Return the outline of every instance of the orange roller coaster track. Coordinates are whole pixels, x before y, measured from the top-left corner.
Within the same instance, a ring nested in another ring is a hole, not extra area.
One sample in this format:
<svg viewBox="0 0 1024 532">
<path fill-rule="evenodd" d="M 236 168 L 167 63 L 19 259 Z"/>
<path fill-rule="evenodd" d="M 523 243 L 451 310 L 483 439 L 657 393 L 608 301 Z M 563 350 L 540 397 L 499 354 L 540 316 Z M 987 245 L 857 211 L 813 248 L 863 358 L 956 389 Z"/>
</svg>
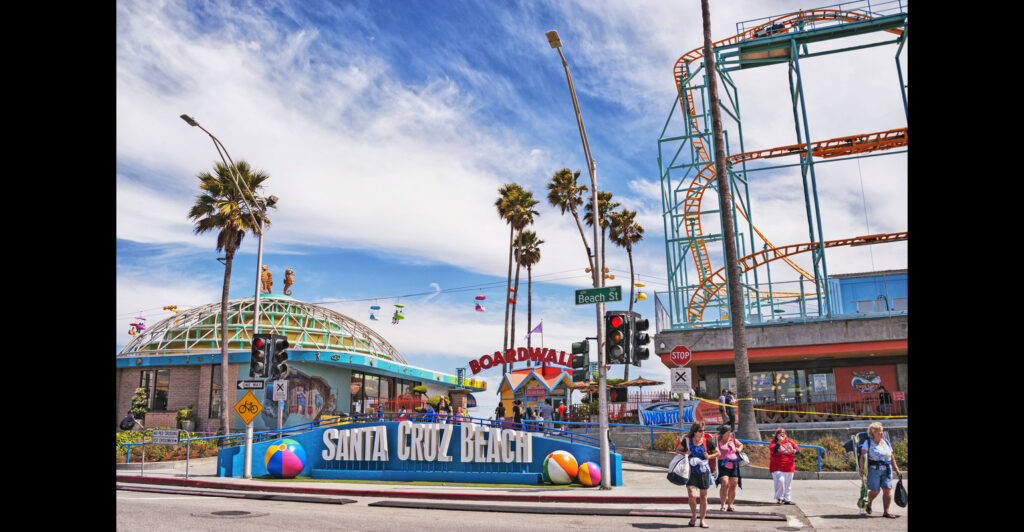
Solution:
<svg viewBox="0 0 1024 532">
<path fill-rule="evenodd" d="M 739 259 L 741 274 L 760 266 L 776 260 L 784 260 L 790 256 L 815 250 L 820 246 L 817 242 L 790 245 L 778 248 L 771 248 L 745 256 Z M 711 274 L 708 279 L 704 281 L 690 299 L 688 313 L 695 322 L 702 319 L 704 310 L 709 302 L 716 294 L 725 289 L 726 279 L 724 266 Z M 825 248 L 844 246 L 855 246 L 894 242 L 908 240 L 908 232 L 877 234 L 823 242 Z"/>
<path fill-rule="evenodd" d="M 689 184 L 683 204 L 685 230 L 690 240 L 691 254 L 698 272 L 698 278 L 703 287 L 717 272 L 713 273 L 701 223 L 701 203 L 704 191 L 716 179 L 716 172 L 704 141 L 694 103 L 694 93 L 699 87 L 690 87 L 689 65 L 705 56 L 701 47 L 682 55 L 673 67 L 680 107 L 684 109 L 684 119 L 688 117 L 688 124 L 697 163 L 705 163 Z M 842 23 L 868 20 L 872 17 L 864 13 L 831 9 L 815 9 L 780 16 L 728 38 L 713 43 L 712 48 L 731 45 L 744 41 L 762 37 L 769 31 L 773 34 L 787 33 L 799 25 L 821 21 Z M 811 153 L 814 157 L 827 158 L 905 146 L 907 142 L 907 129 L 903 128 L 875 133 L 856 135 L 822 141 L 812 144 Z M 807 143 L 738 154 L 728 157 L 727 164 L 733 164 L 748 160 L 795 154 L 806 156 Z M 804 278 L 813 282 L 816 278 L 787 257 L 794 253 L 781 253 L 775 258 L 780 258 Z M 788 250 L 791 246 L 777 248 L 751 223 L 752 230 L 763 240 L 768 252 L 775 250 Z M 693 308 L 692 299 L 689 314 L 701 316 L 707 300 L 703 301 L 699 311 Z M 697 292 L 709 298 L 719 290 Z M 737 209 L 744 218 L 750 221 L 748 214 L 737 204 Z M 900 35 L 902 29 L 890 29 L 885 31 Z M 789 296 L 793 294 L 778 293 L 774 296 Z"/>
</svg>

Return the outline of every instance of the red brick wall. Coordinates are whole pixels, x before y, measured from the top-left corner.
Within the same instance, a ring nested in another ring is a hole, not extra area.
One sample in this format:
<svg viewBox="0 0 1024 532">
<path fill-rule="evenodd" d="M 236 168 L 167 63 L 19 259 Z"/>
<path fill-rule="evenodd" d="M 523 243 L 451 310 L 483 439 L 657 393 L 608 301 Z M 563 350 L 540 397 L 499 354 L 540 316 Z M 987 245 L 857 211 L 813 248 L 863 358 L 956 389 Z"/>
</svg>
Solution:
<svg viewBox="0 0 1024 532">
<path fill-rule="evenodd" d="M 193 404 L 198 420 L 196 430 L 205 430 L 216 431 L 220 426 L 219 418 L 208 418 L 209 410 L 212 366 L 208 364 L 193 366 L 186 366 L 121 368 L 116 370 L 117 393 L 114 426 L 124 417 L 130 406 L 131 399 L 139 385 L 142 371 L 154 369 L 170 369 L 167 411 L 161 412 L 154 411 L 147 413 L 145 423 L 146 427 L 177 427 L 176 416 L 177 410 Z M 225 391 L 222 405 L 234 416 L 230 409 L 237 399 L 233 383 L 237 380 L 239 364 L 231 364 L 227 381 L 228 385 Z"/>
</svg>

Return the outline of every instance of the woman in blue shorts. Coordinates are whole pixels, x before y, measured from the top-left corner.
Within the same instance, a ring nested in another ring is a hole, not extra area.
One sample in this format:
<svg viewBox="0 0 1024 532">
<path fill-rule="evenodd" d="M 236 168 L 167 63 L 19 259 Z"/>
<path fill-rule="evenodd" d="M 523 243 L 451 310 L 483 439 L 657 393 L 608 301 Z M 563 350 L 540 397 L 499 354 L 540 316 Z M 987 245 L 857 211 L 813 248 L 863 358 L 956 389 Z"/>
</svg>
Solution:
<svg viewBox="0 0 1024 532">
<path fill-rule="evenodd" d="M 892 499 L 892 474 L 893 470 L 900 479 L 902 474 L 895 459 L 892 446 L 888 439 L 883 437 L 883 425 L 879 422 L 873 422 L 868 429 L 868 439 L 862 444 L 861 449 L 860 460 L 866 455 L 868 460 L 867 475 L 868 500 L 865 509 L 866 513 L 870 516 L 872 503 L 881 489 L 883 496 L 883 517 L 890 518 L 897 518 L 896 514 L 891 514 L 889 510 Z"/>
<path fill-rule="evenodd" d="M 705 437 L 703 422 L 697 421 L 691 425 L 689 433 L 683 438 L 677 442 L 675 453 L 687 455 L 690 465 L 690 475 L 687 482 L 688 500 L 692 516 L 687 526 L 694 527 L 697 519 L 697 501 L 700 501 L 700 527 L 709 528 L 705 521 L 707 509 L 707 491 L 711 484 L 710 461 L 714 460 L 720 456 L 713 437 Z"/>
</svg>

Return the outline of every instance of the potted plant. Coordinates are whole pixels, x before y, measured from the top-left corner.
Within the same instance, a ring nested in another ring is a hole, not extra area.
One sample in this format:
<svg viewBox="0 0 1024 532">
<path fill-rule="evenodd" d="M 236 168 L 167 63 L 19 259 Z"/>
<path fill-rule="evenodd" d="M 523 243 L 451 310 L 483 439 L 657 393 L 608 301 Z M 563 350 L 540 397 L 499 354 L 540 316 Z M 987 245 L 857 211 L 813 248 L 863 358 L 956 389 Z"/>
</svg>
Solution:
<svg viewBox="0 0 1024 532">
<path fill-rule="evenodd" d="M 189 405 L 188 407 L 177 410 L 176 419 L 179 425 L 179 428 L 188 432 L 194 432 L 196 421 L 196 415 L 194 409 L 194 405 Z"/>
</svg>

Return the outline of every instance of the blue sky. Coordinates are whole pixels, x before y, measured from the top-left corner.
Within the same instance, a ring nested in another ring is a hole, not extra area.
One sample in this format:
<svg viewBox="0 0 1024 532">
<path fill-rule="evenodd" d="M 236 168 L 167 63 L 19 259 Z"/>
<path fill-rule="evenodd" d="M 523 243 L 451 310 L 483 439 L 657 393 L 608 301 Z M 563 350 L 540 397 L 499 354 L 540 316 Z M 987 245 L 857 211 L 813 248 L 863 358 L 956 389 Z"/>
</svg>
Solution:
<svg viewBox="0 0 1024 532">
<path fill-rule="evenodd" d="M 168 315 L 163 305 L 187 308 L 219 300 L 223 273 L 213 235 L 194 235 L 186 215 L 198 191 L 196 174 L 211 169 L 217 155 L 208 136 L 177 118 L 186 112 L 220 139 L 235 160 L 243 159 L 271 174 L 265 192 L 281 199 L 264 242 L 264 261 L 274 273 L 278 293 L 287 267 L 295 271 L 294 297 L 330 307 L 375 328 L 414 364 L 449 372 L 501 347 L 508 232 L 493 207 L 499 186 L 514 181 L 542 200 L 534 229 L 545 242 L 534 276 L 533 320 L 544 319 L 544 346 L 568 350 L 571 343 L 594 333 L 594 307 L 573 305 L 573 290 L 587 287 L 586 259 L 574 221 L 546 203 L 546 183 L 558 168 L 580 169 L 582 182 L 589 183 L 564 71 L 544 32 L 558 30 L 573 78 L 602 190 L 609 190 L 625 208 L 636 210 L 647 235 L 634 249 L 634 263 L 651 297 L 634 308 L 653 320 L 653 291 L 667 288 L 656 143 L 674 101 L 673 65 L 681 55 L 702 45 L 700 1 L 462 1 L 393 0 L 358 2 L 117 2 L 117 305 L 115 323 L 118 349 L 128 341 L 128 322 L 141 314 L 151 324 Z M 905 127 L 891 45 L 801 61 L 812 135 L 816 139 Z M 818 175 L 826 239 L 907 229 L 906 157 L 897 155 L 831 165 Z M 753 150 L 795 143 L 786 69 L 782 65 L 734 73 L 741 94 L 745 146 Z M 808 241 L 799 172 L 767 171 L 750 183 L 757 226 L 779 244 Z M 735 35 L 738 22 L 816 6 L 805 2 L 734 1 L 712 3 L 713 39 Z M 906 267 L 906 243 L 838 250 L 828 258 L 830 274 Z M 257 240 L 249 235 L 235 257 L 230 298 L 253 296 Z M 399 325 L 368 321 L 368 307 L 376 302 L 387 310 L 405 294 L 431 294 L 401 298 L 408 318 Z M 606 256 L 618 283 L 628 288 L 629 265 L 625 251 L 610 246 Z M 667 382 L 668 371 L 654 358 L 635 374 Z M 525 303 L 515 325 L 520 342 L 526 331 Z M 474 295 L 487 295 L 486 313 L 474 312 Z M 501 370 L 478 374 L 496 386 Z M 479 396 L 482 408 L 495 403 L 491 392 Z"/>
</svg>

